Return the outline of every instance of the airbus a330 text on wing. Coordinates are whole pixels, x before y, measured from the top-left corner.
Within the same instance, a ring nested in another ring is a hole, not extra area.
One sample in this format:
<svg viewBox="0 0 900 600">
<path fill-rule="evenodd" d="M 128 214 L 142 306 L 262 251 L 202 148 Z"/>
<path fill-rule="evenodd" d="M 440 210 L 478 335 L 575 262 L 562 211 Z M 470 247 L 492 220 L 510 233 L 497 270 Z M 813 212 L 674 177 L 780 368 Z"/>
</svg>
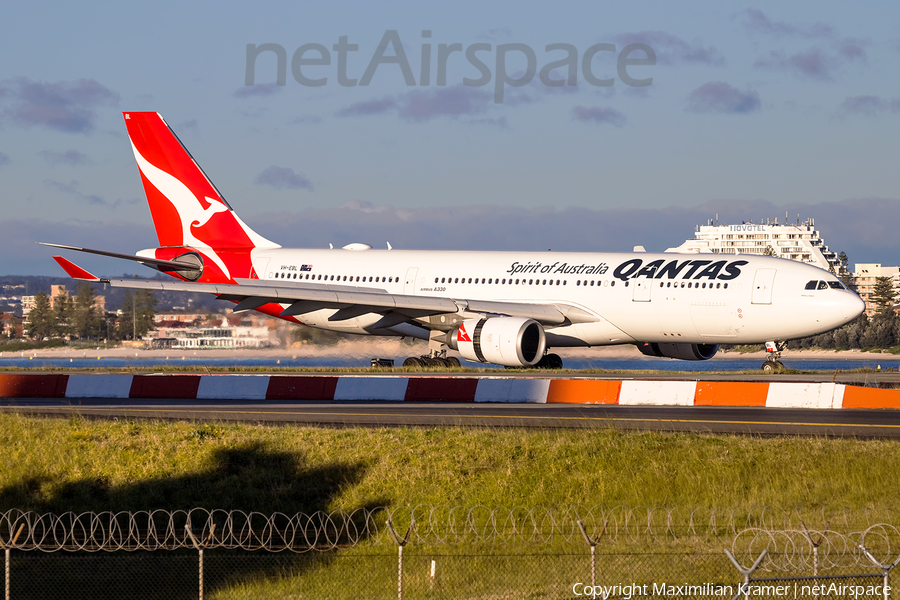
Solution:
<svg viewBox="0 0 900 600">
<path fill-rule="evenodd" d="M 100 279 L 61 257 L 54 257 L 71 277 L 131 288 L 208 292 L 235 303 L 234 312 L 252 310 L 318 328 L 365 335 L 414 337 L 429 340 L 430 355 L 407 360 L 413 364 L 446 362 L 449 349 L 470 360 L 514 367 L 562 367 L 560 356 L 548 353 L 549 348 L 636 344 L 644 354 L 688 360 L 711 359 L 720 344 L 767 343 L 780 352 L 784 341 L 826 332 L 852 320 L 864 310 L 864 303 L 831 273 L 807 264 L 766 256 L 703 254 L 437 251 L 377 250 L 358 242 L 339 249 L 286 249 L 254 232 L 239 217 L 158 113 L 132 112 L 123 114 L 160 245 L 129 255 L 69 246 L 49 245 L 137 261 L 172 276 L 172 281 L 117 279 Z"/>
</svg>

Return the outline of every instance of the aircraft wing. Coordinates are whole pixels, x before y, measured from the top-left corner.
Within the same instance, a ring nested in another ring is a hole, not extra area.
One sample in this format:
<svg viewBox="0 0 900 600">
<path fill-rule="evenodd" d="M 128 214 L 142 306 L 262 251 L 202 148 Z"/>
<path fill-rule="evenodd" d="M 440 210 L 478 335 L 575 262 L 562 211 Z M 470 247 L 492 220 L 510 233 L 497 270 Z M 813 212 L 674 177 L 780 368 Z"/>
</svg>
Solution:
<svg viewBox="0 0 900 600">
<path fill-rule="evenodd" d="M 324 308 L 342 309 L 330 320 L 341 320 L 369 312 L 394 312 L 412 318 L 444 314 L 453 314 L 466 311 L 470 312 L 531 318 L 545 325 L 555 326 L 573 323 L 593 322 L 599 320 L 596 316 L 574 307 L 552 304 L 506 302 L 395 294 L 388 293 L 384 289 L 323 284 L 275 282 L 239 278 L 235 284 L 195 283 L 175 280 L 169 281 L 130 279 L 103 279 L 93 275 L 62 257 L 53 257 L 71 277 L 108 284 L 113 287 L 155 290 L 212 293 L 223 299 L 236 302 L 235 312 L 255 309 L 270 303 L 289 304 L 282 312 L 281 316 L 300 315 Z"/>
</svg>

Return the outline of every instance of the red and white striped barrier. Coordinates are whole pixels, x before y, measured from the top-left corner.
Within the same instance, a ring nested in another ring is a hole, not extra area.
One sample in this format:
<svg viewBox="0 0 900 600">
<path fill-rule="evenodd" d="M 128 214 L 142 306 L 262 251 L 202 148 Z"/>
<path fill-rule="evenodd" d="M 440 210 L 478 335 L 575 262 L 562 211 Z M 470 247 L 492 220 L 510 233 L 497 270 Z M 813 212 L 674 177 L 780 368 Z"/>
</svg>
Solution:
<svg viewBox="0 0 900 600">
<path fill-rule="evenodd" d="M 692 406 L 747 406 L 826 409 L 855 408 L 900 408 L 900 390 L 861 387 L 830 383 L 673 381 L 494 377 L 386 376 L 258 375 L 207 375 L 173 374 L 133 375 L 119 374 L 0 374 L 0 398 L 57 398 L 249 400 L 264 401 L 370 401 L 413 402 L 417 401 L 598 404 Z"/>
</svg>

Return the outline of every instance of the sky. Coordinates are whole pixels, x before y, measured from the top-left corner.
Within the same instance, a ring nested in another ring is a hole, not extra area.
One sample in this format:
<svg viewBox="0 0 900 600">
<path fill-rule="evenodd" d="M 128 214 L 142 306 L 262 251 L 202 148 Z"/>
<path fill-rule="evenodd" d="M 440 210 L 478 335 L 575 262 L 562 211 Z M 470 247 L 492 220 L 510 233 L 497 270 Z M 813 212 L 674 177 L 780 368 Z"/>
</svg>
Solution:
<svg viewBox="0 0 900 600">
<path fill-rule="evenodd" d="M 62 275 L 39 240 L 131 253 L 158 245 L 121 115 L 123 111 L 159 111 L 243 220 L 262 235 L 289 247 L 320 247 L 364 241 L 378 247 L 437 249 L 627 251 L 637 244 L 657 252 L 681 243 L 710 218 L 731 222 L 814 218 L 828 246 L 856 261 L 900 265 L 897 147 L 900 136 L 900 10 L 895 3 L 782 2 L 495 3 L 350 2 L 178 3 L 163 1 L 151 3 L 14 3 L 5 7 L 0 50 L 0 274 Z M 135 266 L 104 258 L 79 256 L 77 261 L 104 276 L 135 271 Z"/>
</svg>

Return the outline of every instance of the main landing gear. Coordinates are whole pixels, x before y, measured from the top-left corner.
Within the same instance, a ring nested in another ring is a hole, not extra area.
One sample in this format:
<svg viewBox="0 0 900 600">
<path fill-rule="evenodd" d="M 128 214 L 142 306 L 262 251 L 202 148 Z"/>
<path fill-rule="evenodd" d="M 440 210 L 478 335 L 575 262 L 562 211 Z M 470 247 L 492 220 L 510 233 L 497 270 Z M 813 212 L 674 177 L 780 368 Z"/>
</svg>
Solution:
<svg viewBox="0 0 900 600">
<path fill-rule="evenodd" d="M 784 370 L 784 364 L 779 360 L 786 346 L 786 342 L 780 341 L 776 342 L 765 342 L 767 357 L 761 368 L 764 373 L 769 374 L 779 372 Z"/>
<path fill-rule="evenodd" d="M 430 354 L 414 357 L 410 357 L 404 360 L 403 367 L 442 367 L 457 368 L 461 367 L 461 363 L 458 358 L 446 355 L 446 349 L 438 351 L 432 349 Z"/>
<path fill-rule="evenodd" d="M 506 369 L 514 369 L 527 368 L 538 369 L 557 370 L 563 368 L 563 360 L 559 355 L 550 353 L 545 355 L 535 364 L 531 367 L 517 367 L 507 366 Z"/>
<path fill-rule="evenodd" d="M 563 360 L 559 355 L 551 353 L 543 356 L 539 362 L 535 364 L 534 368 L 543 369 L 563 369 Z"/>
</svg>

